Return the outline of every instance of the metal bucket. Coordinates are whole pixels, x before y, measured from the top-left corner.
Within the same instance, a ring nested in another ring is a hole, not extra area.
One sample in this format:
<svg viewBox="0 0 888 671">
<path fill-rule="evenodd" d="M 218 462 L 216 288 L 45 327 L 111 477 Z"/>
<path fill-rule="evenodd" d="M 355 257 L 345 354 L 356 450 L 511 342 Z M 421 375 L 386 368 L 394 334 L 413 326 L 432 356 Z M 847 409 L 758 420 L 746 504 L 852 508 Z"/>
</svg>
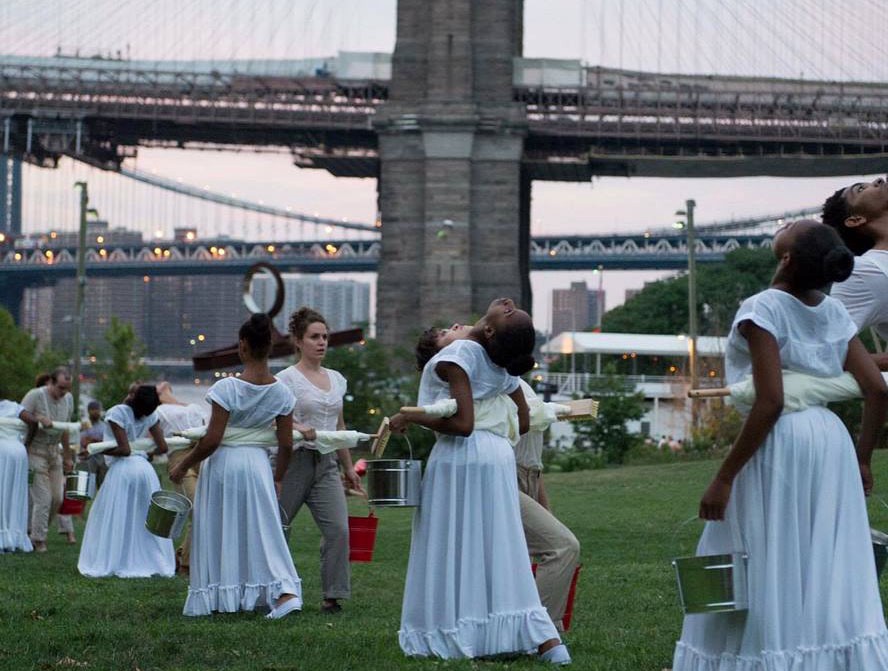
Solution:
<svg viewBox="0 0 888 671">
<path fill-rule="evenodd" d="M 873 548 L 877 573 L 877 577 L 880 577 L 888 559 L 888 534 L 879 531 L 871 528 L 871 540 Z"/>
<path fill-rule="evenodd" d="M 675 568 L 681 605 L 686 614 L 742 611 L 748 609 L 747 576 L 747 555 L 743 553 L 683 557 L 674 559 L 672 563 Z"/>
<path fill-rule="evenodd" d="M 368 502 L 371 506 L 390 507 L 419 507 L 420 499 L 421 473 L 422 464 L 420 460 L 409 459 L 371 460 L 367 465 Z"/>
<path fill-rule="evenodd" d="M 192 505 L 188 498 L 180 493 L 161 490 L 152 493 L 145 523 L 146 529 L 153 534 L 165 538 L 175 539 L 180 536 L 186 524 Z"/>
<path fill-rule="evenodd" d="M 66 475 L 65 498 L 84 501 L 94 498 L 96 489 L 96 475 L 87 471 L 75 471 Z"/>
</svg>

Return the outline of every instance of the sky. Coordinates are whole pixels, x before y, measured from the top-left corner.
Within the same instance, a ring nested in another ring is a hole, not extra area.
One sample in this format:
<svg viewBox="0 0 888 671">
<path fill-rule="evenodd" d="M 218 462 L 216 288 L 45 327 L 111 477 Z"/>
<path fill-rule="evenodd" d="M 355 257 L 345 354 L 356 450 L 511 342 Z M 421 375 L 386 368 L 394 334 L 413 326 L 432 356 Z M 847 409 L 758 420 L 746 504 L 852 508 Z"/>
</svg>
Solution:
<svg viewBox="0 0 888 671">
<path fill-rule="evenodd" d="M 865 11 L 847 12 L 847 5 L 833 0 L 740 0 L 726 4 L 710 0 L 525 0 L 525 56 L 578 59 L 588 63 L 647 70 L 748 74 L 834 79 L 888 80 L 888 67 L 883 56 L 888 32 L 888 3 L 869 2 Z M 250 58 L 301 58 L 329 55 L 341 50 L 391 52 L 395 39 L 395 0 L 165 0 L 0 0 L 0 52 L 46 56 L 56 51 L 129 55 L 133 58 L 215 59 Z M 767 178 L 698 179 L 596 178 L 588 183 L 533 183 L 531 227 L 534 234 L 629 232 L 670 225 L 688 197 L 697 200 L 697 223 L 789 211 L 813 206 L 854 177 L 791 179 Z M 214 153 L 142 148 L 133 166 L 184 182 L 304 212 L 371 222 L 376 214 L 376 180 L 335 178 L 324 172 L 293 168 L 286 155 Z M 533 272 L 534 318 L 541 331 L 549 329 L 550 291 L 585 279 L 592 289 L 603 283 L 609 309 L 623 301 L 626 289 L 638 287 L 666 273 L 605 271 L 601 278 L 590 272 Z M 124 207 L 98 191 L 93 197 L 106 200 L 106 212 Z M 54 188 L 48 178 L 34 177 L 47 193 Z M 25 197 L 27 220 L 29 200 L 44 198 L 43 192 Z"/>
</svg>

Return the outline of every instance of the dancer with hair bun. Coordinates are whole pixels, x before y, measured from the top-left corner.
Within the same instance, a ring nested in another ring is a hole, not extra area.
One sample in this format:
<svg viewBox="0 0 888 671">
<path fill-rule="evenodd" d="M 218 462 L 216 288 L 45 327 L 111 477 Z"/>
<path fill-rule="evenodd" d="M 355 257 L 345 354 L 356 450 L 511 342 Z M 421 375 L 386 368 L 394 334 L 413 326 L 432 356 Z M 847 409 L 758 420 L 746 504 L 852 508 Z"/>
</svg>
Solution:
<svg viewBox="0 0 888 671">
<path fill-rule="evenodd" d="M 467 338 L 452 342 L 432 357 L 422 372 L 418 405 L 428 405 L 447 398 L 456 399 L 457 414 L 446 418 L 398 414 L 391 418 L 392 431 L 403 432 L 411 422 L 433 429 L 438 435 L 423 477 L 420 508 L 415 513 L 399 635 L 400 648 L 409 656 L 432 656 L 448 659 L 483 657 L 507 653 L 538 652 L 542 661 L 561 665 L 570 664 L 570 656 L 545 608 L 541 604 L 531 569 L 520 515 L 514 451 L 507 438 L 488 430 L 475 428 L 474 402 L 507 393 L 518 407 L 519 425 L 526 431 L 529 413 L 517 377 L 533 368 L 534 328 L 528 313 L 518 310 L 510 299 L 494 300 L 484 317 L 472 329 Z"/>
<path fill-rule="evenodd" d="M 206 435 L 170 471 L 170 480 L 180 484 L 191 468 L 201 464 L 194 503 L 190 565 L 190 584 L 183 614 L 190 616 L 208 615 L 214 612 L 269 610 L 266 618 L 279 619 L 302 608 L 301 584 L 280 526 L 276 490 L 288 466 L 292 444 L 294 398 L 287 388 L 273 377 L 267 364 L 272 342 L 272 324 L 268 314 L 254 314 L 240 327 L 238 349 L 244 368 L 240 377 L 227 377 L 214 384 L 206 396 L 212 408 Z M 264 429 L 274 423 L 279 452 L 273 476 L 265 448 L 259 445 L 226 443 L 225 427 Z"/>
<path fill-rule="evenodd" d="M 130 391 L 124 402 L 109 409 L 107 413 L 104 440 L 116 442 L 117 447 L 104 452 L 110 467 L 90 511 L 85 530 L 77 570 L 87 577 L 116 576 L 126 578 L 161 576 L 168 577 L 174 575 L 175 563 L 172 541 L 152 534 L 144 527 L 152 492 L 161 489 L 158 477 L 145 452 L 131 450 L 130 442 L 149 433 L 156 446 L 154 454 L 166 454 L 167 446 L 156 415 L 159 399 L 156 388 L 151 385 L 141 385 Z"/>
<path fill-rule="evenodd" d="M 787 671 L 856 671 L 888 668 L 888 641 L 873 556 L 865 499 L 873 487 L 869 461 L 888 408 L 888 388 L 857 336 L 857 328 L 840 302 L 822 293 L 824 287 L 849 277 L 855 260 L 830 227 L 807 219 L 789 224 L 776 233 L 772 244 L 779 264 L 770 288 L 745 300 L 738 310 L 729 335 L 726 356 L 727 381 L 730 385 L 752 374 L 756 398 L 732 447 L 701 500 L 699 514 L 707 523 L 697 549 L 699 556 L 741 552 L 747 554 L 748 611 L 686 615 L 673 660 L 673 671 L 713 671 L 717 669 Z M 844 369 L 852 373 L 864 394 L 863 424 L 856 448 L 840 419 L 823 406 L 783 414 L 783 369 L 821 377 L 837 377 Z"/>
<path fill-rule="evenodd" d="M 341 464 L 349 488 L 363 493 L 360 478 L 355 472 L 349 449 L 342 449 L 330 454 L 321 454 L 312 442 L 306 441 L 296 445 L 282 485 L 281 502 L 285 522 L 289 524 L 304 503 L 308 507 L 322 535 L 320 550 L 321 578 L 323 597 L 321 611 L 333 614 L 341 610 L 340 600 L 351 598 L 350 576 L 348 516 L 345 492 L 339 471 Z M 297 422 L 317 430 L 344 430 L 343 401 L 348 384 L 341 374 L 322 365 L 328 346 L 329 329 L 323 316 L 311 308 L 303 307 L 291 315 L 288 329 L 299 358 L 297 363 L 278 373 L 276 377 L 289 388 L 296 398 L 294 417 Z"/>
</svg>

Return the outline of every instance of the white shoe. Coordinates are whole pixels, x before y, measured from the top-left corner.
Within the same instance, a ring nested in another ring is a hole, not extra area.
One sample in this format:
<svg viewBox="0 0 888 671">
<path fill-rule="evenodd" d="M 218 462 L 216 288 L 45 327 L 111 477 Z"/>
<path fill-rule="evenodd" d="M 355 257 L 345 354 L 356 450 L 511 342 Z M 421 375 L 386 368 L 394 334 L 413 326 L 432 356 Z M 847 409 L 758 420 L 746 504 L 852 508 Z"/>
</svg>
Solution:
<svg viewBox="0 0 888 671">
<path fill-rule="evenodd" d="M 572 663 L 567 647 L 562 643 L 547 650 L 539 655 L 540 660 L 552 664 L 564 666 Z"/>
<path fill-rule="evenodd" d="M 298 597 L 294 597 L 288 600 L 271 611 L 265 616 L 268 619 L 281 619 L 292 612 L 301 610 L 301 601 Z"/>
</svg>

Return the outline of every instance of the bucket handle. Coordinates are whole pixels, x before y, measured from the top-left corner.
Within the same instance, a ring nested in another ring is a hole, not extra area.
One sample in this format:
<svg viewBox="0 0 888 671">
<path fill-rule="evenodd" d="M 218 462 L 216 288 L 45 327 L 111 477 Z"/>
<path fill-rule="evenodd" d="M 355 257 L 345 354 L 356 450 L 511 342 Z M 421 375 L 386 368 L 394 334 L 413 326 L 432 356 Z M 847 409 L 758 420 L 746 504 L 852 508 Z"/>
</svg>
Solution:
<svg viewBox="0 0 888 671">
<path fill-rule="evenodd" d="M 730 528 L 733 546 L 731 553 L 739 552 L 744 554 L 743 544 L 740 535 L 737 520 L 720 520 L 721 523 L 729 524 Z M 698 515 L 693 515 L 677 525 L 673 532 L 671 545 L 678 550 L 679 554 L 675 556 L 684 556 L 681 552 L 681 547 L 678 541 L 678 535 L 686 526 L 700 519 Z"/>
</svg>

